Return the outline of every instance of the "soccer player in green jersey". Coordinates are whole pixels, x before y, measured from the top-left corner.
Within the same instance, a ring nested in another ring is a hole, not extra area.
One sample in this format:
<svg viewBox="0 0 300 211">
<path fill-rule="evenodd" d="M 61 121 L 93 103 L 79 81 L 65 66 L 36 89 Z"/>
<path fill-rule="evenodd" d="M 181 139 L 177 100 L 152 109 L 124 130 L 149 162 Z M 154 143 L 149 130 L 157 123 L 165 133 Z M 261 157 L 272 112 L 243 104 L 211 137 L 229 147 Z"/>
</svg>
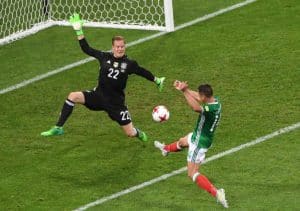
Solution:
<svg viewBox="0 0 300 211">
<path fill-rule="evenodd" d="M 158 141 L 154 142 L 155 147 L 161 150 L 163 156 L 167 156 L 171 152 L 176 152 L 180 151 L 184 148 L 188 148 L 187 164 L 188 170 L 188 176 L 201 188 L 207 191 L 221 203 L 225 208 L 229 208 L 225 197 L 225 193 L 224 189 L 217 189 L 204 175 L 199 173 L 199 167 L 205 158 L 205 154 L 211 146 L 212 144 L 214 133 L 219 122 L 221 114 L 221 105 L 217 97 L 213 97 L 213 91 L 211 86 L 207 84 L 200 85 L 197 92 L 189 89 L 187 82 L 175 81 L 174 86 L 176 89 L 182 92 L 189 106 L 196 112 L 200 113 L 200 114 L 193 132 L 168 145 L 163 144 Z"/>
</svg>

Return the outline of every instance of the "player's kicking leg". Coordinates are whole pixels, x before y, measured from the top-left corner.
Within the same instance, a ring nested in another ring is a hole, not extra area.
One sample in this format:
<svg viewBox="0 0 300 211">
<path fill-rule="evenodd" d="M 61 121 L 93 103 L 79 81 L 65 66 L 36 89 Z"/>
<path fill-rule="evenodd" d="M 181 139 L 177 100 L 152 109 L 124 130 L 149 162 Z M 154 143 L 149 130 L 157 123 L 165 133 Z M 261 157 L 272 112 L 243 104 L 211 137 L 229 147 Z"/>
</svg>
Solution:
<svg viewBox="0 0 300 211">
<path fill-rule="evenodd" d="M 167 156 L 169 152 L 177 152 L 182 150 L 183 148 L 188 147 L 188 135 L 184 137 L 179 139 L 179 140 L 167 145 L 158 141 L 156 141 L 154 142 L 154 146 L 160 150 L 161 150 L 163 156 Z"/>
<path fill-rule="evenodd" d="M 83 93 L 81 92 L 71 92 L 68 96 L 68 97 L 63 106 L 61 111 L 59 119 L 55 126 L 53 127 L 49 130 L 41 133 L 42 136 L 46 136 L 61 135 L 64 133 L 63 128 L 64 123 L 66 122 L 68 118 L 71 114 L 76 103 L 77 104 L 84 104 L 85 102 L 85 98 Z"/>
</svg>

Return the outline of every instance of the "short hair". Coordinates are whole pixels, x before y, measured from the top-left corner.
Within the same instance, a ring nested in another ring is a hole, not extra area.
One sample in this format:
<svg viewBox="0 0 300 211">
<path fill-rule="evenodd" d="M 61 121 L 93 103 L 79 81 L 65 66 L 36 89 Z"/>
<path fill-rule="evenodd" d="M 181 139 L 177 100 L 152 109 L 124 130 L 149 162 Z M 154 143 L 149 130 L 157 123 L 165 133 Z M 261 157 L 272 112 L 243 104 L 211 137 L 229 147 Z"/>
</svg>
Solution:
<svg viewBox="0 0 300 211">
<path fill-rule="evenodd" d="M 114 42 L 117 41 L 124 41 L 124 43 L 126 43 L 125 40 L 126 39 L 122 36 L 117 35 L 117 36 L 112 37 L 112 45 L 114 45 Z"/>
<path fill-rule="evenodd" d="M 208 84 L 203 84 L 199 86 L 198 89 L 199 93 L 204 94 L 204 96 L 208 97 L 208 98 L 213 96 L 213 91 L 212 87 Z"/>
</svg>

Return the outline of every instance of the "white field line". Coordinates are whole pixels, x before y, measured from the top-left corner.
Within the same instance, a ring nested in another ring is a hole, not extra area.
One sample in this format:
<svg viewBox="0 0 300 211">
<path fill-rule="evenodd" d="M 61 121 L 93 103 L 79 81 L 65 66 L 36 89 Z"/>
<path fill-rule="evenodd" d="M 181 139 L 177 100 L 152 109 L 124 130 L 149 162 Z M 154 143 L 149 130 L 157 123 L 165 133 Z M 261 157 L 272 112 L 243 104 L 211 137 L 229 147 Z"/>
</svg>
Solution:
<svg viewBox="0 0 300 211">
<path fill-rule="evenodd" d="M 87 209 L 104 203 L 135 191 L 146 187 L 167 179 L 174 176 L 182 173 L 186 171 L 188 167 L 184 167 L 179 169 L 155 178 L 153 179 L 132 187 L 105 197 L 99 199 L 93 202 L 89 203 L 74 210 L 75 211 L 80 211 L 87 210 Z M 272 138 L 280 135 L 294 130 L 300 127 L 300 122 L 297 123 L 280 129 L 274 132 L 264 136 L 258 138 L 247 143 L 241 145 L 222 152 L 207 158 L 203 164 L 216 160 L 223 157 L 234 153 L 241 150 L 252 146 L 257 144 L 268 140 Z"/>
<path fill-rule="evenodd" d="M 19 83 L 0 90 L 0 95 L 7 93 L 26 86 L 30 84 L 59 73 L 70 69 L 84 64 L 94 60 L 94 58 L 88 57 L 90 58 L 83 59 L 68 65 L 62 67 L 37 76 L 27 80 L 25 80 Z M 258 0 L 247 0 L 245 1 L 244 1 L 217 11 L 203 16 L 175 27 L 175 31 L 180 30 L 182 29 L 206 20 L 210 19 L 233 10 L 247 5 L 256 1 Z M 134 46 L 145 42 L 156 38 L 164 35 L 171 32 L 161 32 L 154 34 L 137 40 L 127 44 L 127 47 Z"/>
</svg>

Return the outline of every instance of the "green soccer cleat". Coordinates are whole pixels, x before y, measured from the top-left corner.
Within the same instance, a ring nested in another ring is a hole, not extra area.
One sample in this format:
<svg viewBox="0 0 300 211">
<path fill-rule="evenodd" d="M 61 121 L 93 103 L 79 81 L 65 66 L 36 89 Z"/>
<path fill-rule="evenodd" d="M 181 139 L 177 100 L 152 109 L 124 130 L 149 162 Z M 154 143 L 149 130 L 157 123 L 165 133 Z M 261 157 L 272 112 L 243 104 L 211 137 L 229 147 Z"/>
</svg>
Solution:
<svg viewBox="0 0 300 211">
<path fill-rule="evenodd" d="M 48 136 L 60 135 L 64 134 L 64 131 L 62 127 L 54 126 L 54 127 L 47 131 L 41 133 L 41 136 L 47 137 Z"/>
<path fill-rule="evenodd" d="M 162 78 L 157 78 L 155 79 L 155 83 L 156 83 L 158 88 L 161 93 L 162 91 L 164 86 L 164 82 L 166 78 L 164 77 L 160 77 Z"/>
<path fill-rule="evenodd" d="M 141 131 L 139 131 L 138 135 L 138 139 L 144 142 L 147 142 L 148 140 L 148 138 L 145 132 Z"/>
</svg>

